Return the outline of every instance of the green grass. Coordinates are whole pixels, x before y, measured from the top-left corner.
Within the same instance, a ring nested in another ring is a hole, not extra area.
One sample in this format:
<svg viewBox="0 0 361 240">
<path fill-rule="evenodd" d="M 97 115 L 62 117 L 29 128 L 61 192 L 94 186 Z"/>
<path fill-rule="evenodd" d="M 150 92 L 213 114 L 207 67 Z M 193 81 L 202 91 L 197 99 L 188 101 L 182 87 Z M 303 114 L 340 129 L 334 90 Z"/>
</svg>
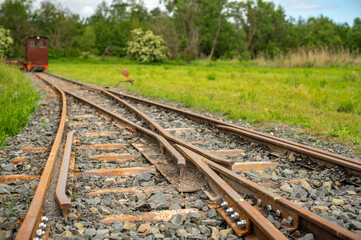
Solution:
<svg viewBox="0 0 361 240">
<path fill-rule="evenodd" d="M 28 120 L 29 115 L 32 113 L 37 106 L 37 102 L 40 98 L 40 94 L 33 87 L 28 78 L 23 75 L 18 69 L 4 65 L 3 63 L 0 63 L 0 148 L 5 145 L 5 139 L 19 133 L 21 128 L 25 126 Z"/>
<path fill-rule="evenodd" d="M 212 62 L 196 61 L 190 64 L 177 64 L 171 63 L 146 65 L 133 62 L 112 59 L 108 62 L 103 60 L 79 61 L 62 62 L 58 61 L 50 64 L 50 71 L 75 79 L 107 86 L 115 86 L 119 80 L 126 80 L 121 74 L 120 64 L 124 66 L 129 72 L 131 78 L 135 79 L 135 85 L 131 86 L 126 83 L 121 84 L 129 91 L 150 97 L 181 103 L 188 107 L 226 115 L 231 119 L 247 119 L 250 123 L 267 122 L 284 123 L 294 126 L 300 126 L 306 129 L 306 133 L 330 140 L 337 140 L 342 143 L 351 143 L 360 146 L 361 138 L 361 78 L 361 67 L 290 68 L 258 67 L 253 62 L 243 63 L 236 61 L 224 61 Z"/>
</svg>

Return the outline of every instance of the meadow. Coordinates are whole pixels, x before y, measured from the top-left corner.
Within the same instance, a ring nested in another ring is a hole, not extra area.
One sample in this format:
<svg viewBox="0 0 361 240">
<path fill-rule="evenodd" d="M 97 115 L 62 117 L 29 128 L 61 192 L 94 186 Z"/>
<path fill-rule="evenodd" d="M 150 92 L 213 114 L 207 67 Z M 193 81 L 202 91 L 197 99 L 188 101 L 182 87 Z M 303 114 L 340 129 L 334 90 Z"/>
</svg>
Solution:
<svg viewBox="0 0 361 240">
<path fill-rule="evenodd" d="M 13 136 L 21 132 L 21 128 L 25 126 L 28 121 L 29 115 L 35 110 L 38 105 L 38 101 L 41 96 L 35 89 L 28 78 L 21 73 L 19 69 L 7 66 L 0 62 L 0 148 L 5 145 L 6 138 Z"/>
<path fill-rule="evenodd" d="M 63 61 L 59 60 L 50 63 L 50 71 L 70 78 L 106 86 L 114 86 L 121 80 L 126 80 L 121 74 L 121 64 L 129 71 L 131 78 L 135 80 L 133 87 L 128 83 L 120 83 L 125 90 L 156 99 L 160 99 L 180 103 L 187 107 L 210 112 L 223 114 L 234 120 L 245 119 L 251 123 L 283 123 L 288 125 L 302 127 L 306 133 L 321 138 L 347 144 L 361 145 L 361 67 L 348 67 L 290 68 L 280 67 L 260 66 L 251 62 L 229 61 L 218 61 L 214 62 L 196 61 L 189 64 L 179 64 L 172 62 L 161 64 L 140 64 L 126 60 L 118 60 L 114 59 L 106 60 L 99 59 L 87 60 L 68 60 Z"/>
</svg>

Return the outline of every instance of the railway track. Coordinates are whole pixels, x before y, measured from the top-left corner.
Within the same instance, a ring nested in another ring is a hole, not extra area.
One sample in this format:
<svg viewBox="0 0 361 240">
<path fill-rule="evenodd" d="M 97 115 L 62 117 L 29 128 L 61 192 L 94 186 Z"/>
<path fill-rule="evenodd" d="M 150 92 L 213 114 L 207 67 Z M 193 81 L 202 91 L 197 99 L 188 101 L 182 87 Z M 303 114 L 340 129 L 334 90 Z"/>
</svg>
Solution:
<svg viewBox="0 0 361 240">
<path fill-rule="evenodd" d="M 65 95 L 69 96 L 68 100 L 68 134 L 66 143 L 55 145 L 58 141 L 54 143 L 37 189 L 28 212 L 17 234 L 17 239 L 28 239 L 37 235 L 55 237 L 75 235 L 102 238 L 165 238 L 217 238 L 296 239 L 361 239 L 357 233 L 360 199 L 360 189 L 356 187 L 359 181 L 360 165 L 357 161 L 259 133 L 217 120 L 113 91 L 47 74 L 39 74 L 35 76 L 53 87 L 63 98 L 63 116 L 65 112 Z M 343 207 L 349 219 L 340 223 L 337 217 L 327 221 L 330 212 L 336 212 Z M 58 157 L 59 166 L 55 168 L 55 173 L 60 171 L 59 178 L 56 173 L 51 181 L 48 173 L 55 165 L 48 160 L 55 159 L 58 149 L 62 149 Z M 43 205 L 47 187 L 50 183 L 49 201 Z M 55 195 L 62 211 L 54 207 Z M 348 192 L 348 196 L 337 194 L 337 189 Z M 333 179 L 324 175 L 333 172 L 337 172 Z M 57 136 L 63 137 L 61 123 Z M 48 215 L 42 219 L 42 208 Z M 321 174 L 319 179 L 315 179 L 316 174 Z M 330 180 L 322 183 L 323 178 Z M 40 185 L 43 180 L 45 185 Z"/>
</svg>

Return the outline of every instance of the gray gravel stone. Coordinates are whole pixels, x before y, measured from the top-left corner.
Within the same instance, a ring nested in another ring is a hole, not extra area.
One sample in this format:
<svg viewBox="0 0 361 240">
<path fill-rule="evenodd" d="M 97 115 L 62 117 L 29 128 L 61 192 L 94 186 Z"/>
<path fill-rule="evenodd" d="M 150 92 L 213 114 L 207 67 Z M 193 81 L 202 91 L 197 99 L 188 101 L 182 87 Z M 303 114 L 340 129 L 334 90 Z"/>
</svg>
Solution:
<svg viewBox="0 0 361 240">
<path fill-rule="evenodd" d="M 207 214 L 208 219 L 209 218 L 213 218 L 217 216 L 218 215 L 216 209 L 213 208 L 209 210 Z"/>
<path fill-rule="evenodd" d="M 189 218 L 191 222 L 199 225 L 200 223 L 201 225 L 201 217 L 198 213 L 194 212 L 191 212 L 187 213 L 186 217 L 188 220 Z M 198 234 L 193 234 L 196 235 Z"/>
<path fill-rule="evenodd" d="M 198 199 L 194 202 L 194 207 L 200 210 L 203 208 L 204 204 L 202 200 Z"/>
<path fill-rule="evenodd" d="M 302 237 L 297 240 L 314 240 L 314 237 L 312 233 L 308 233 L 306 234 Z"/>
<path fill-rule="evenodd" d="M 181 209 L 181 208 L 178 203 L 173 203 L 173 204 L 169 206 L 169 210 L 174 210 Z"/>
<path fill-rule="evenodd" d="M 117 232 L 121 232 L 123 228 L 124 223 L 122 222 L 117 221 L 113 223 L 112 226 Z"/>
<path fill-rule="evenodd" d="M 170 197 L 170 196 L 159 192 L 154 195 L 150 197 L 150 201 L 158 203 L 163 203 L 168 201 Z"/>
<path fill-rule="evenodd" d="M 87 228 L 86 230 L 85 228 L 84 234 L 90 236 L 94 236 L 98 233 L 97 232 L 95 229 L 91 228 Z"/>
<path fill-rule="evenodd" d="M 357 230 L 361 230 L 361 222 L 353 220 L 350 221 L 350 225 L 353 229 Z"/>
<path fill-rule="evenodd" d="M 289 178 L 293 176 L 294 172 L 293 171 L 289 169 L 286 169 L 282 171 L 283 175 L 287 178 Z"/>
<path fill-rule="evenodd" d="M 182 225 L 183 223 L 183 215 L 181 214 L 177 214 L 173 216 L 170 220 L 171 223 L 176 226 L 178 225 Z"/>
</svg>

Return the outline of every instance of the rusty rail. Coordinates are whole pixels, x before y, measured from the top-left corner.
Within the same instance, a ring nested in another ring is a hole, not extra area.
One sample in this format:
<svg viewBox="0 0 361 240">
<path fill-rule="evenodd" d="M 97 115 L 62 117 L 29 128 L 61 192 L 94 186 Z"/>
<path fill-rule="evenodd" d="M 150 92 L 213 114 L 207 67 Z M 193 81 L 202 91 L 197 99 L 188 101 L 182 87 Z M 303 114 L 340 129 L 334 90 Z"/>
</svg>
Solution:
<svg viewBox="0 0 361 240">
<path fill-rule="evenodd" d="M 361 240 L 361 237 L 356 235 L 337 225 L 311 212 L 306 210 L 299 206 L 289 201 L 270 191 L 251 181 L 220 165 L 206 159 L 203 159 L 206 164 L 215 171 L 234 189 L 241 194 L 247 194 L 262 204 L 258 205 L 262 208 L 266 208 L 270 204 L 274 213 L 279 209 L 283 217 L 291 216 L 293 220 L 292 226 L 314 234 L 317 239 L 326 239 L 330 240 L 343 239 L 354 240 L 358 239 Z M 258 201 L 259 198 L 262 201 Z"/>
<path fill-rule="evenodd" d="M 108 89 L 108 91 L 121 97 L 145 104 L 154 105 L 171 111 L 176 112 L 183 114 L 196 121 L 201 122 L 206 122 L 220 129 L 228 127 L 233 129 L 227 133 L 234 134 L 233 128 L 239 131 L 235 134 L 242 137 L 247 137 L 250 141 L 254 140 L 259 141 L 271 147 L 273 146 L 277 148 L 281 147 L 290 151 L 297 152 L 309 156 L 312 154 L 311 158 L 322 161 L 327 163 L 336 164 L 344 167 L 348 169 L 354 173 L 354 174 L 361 175 L 361 162 L 350 158 L 335 154 L 319 149 L 315 148 L 302 144 L 293 142 L 288 140 L 265 134 L 264 133 L 249 129 L 219 120 L 188 111 L 169 106 L 152 101 L 133 96 L 128 94 L 120 93 L 116 91 Z M 303 149 L 303 152 L 299 152 L 300 149 Z"/>
<path fill-rule="evenodd" d="M 317 159 L 321 159 L 326 160 L 324 154 L 317 151 L 313 151 L 307 148 L 304 148 L 294 144 L 285 142 L 277 141 L 277 140 L 260 135 L 240 129 L 222 125 L 217 125 L 217 128 L 224 131 L 229 132 L 235 135 L 241 136 L 246 136 L 257 140 L 263 142 L 267 142 L 276 146 L 294 151 Z M 351 159 L 348 161 L 341 159 L 337 157 L 331 156 L 327 156 L 328 161 L 332 161 L 334 163 L 338 165 L 344 166 L 352 171 L 356 171 L 361 172 L 361 163 Z"/>
<path fill-rule="evenodd" d="M 231 186 L 213 171 L 202 159 L 205 159 L 201 156 L 196 154 L 188 149 L 184 147 L 179 145 L 175 145 L 178 150 L 183 154 L 199 168 L 215 186 L 221 190 L 224 199 L 229 199 L 230 203 L 228 205 L 233 207 L 234 211 L 239 214 L 239 220 L 245 221 L 245 226 L 242 228 L 237 226 L 235 222 L 227 222 L 235 231 L 239 236 L 254 234 L 257 239 L 275 239 L 279 240 L 283 239 L 287 239 L 284 235 L 256 209 L 241 197 L 241 195 L 234 190 Z M 228 219 L 225 215 L 226 220 Z"/>
<path fill-rule="evenodd" d="M 230 217 L 225 211 L 220 208 L 217 210 L 226 220 L 239 236 L 247 235 L 251 234 L 258 239 L 285 239 L 285 236 L 267 220 L 262 215 L 259 210 L 266 208 L 270 205 L 273 212 L 278 210 L 283 216 L 292 218 L 292 224 L 290 231 L 298 229 L 315 234 L 316 238 L 323 239 L 361 239 L 360 237 L 304 209 L 244 178 L 240 176 L 223 166 L 202 157 L 202 155 L 195 151 L 174 141 L 170 140 L 175 146 L 186 158 L 194 163 L 207 177 L 219 191 L 228 204 L 238 211 L 244 222 L 241 228 Z M 257 139 L 257 141 L 261 141 L 281 147 L 287 147 L 302 154 L 308 154 L 307 150 L 311 149 L 311 153 L 313 148 L 306 146 L 306 152 L 302 152 L 297 146 L 304 146 L 301 144 L 295 144 L 292 146 L 286 146 L 288 141 L 284 140 L 271 142 L 279 139 L 274 137 L 267 139 L 268 135 L 263 134 L 247 129 L 247 135 L 243 133 L 248 137 Z M 228 130 L 237 135 L 242 134 L 237 131 L 243 128 L 199 115 L 201 120 L 211 119 L 213 125 L 222 130 Z M 257 210 L 241 197 L 240 194 L 259 200 L 260 204 Z M 316 149 L 320 156 L 314 153 L 316 158 L 321 158 L 324 151 Z M 332 157 L 336 155 L 325 152 L 327 156 Z M 345 162 L 352 162 L 355 160 L 349 159 Z M 249 134 L 254 132 L 256 136 Z M 76 83 L 76 81 L 70 80 L 69 81 Z M 266 137 L 261 139 L 260 136 Z M 87 87 L 87 85 L 79 84 Z M 68 93 L 74 96 L 74 94 Z"/>
<path fill-rule="evenodd" d="M 185 142 L 175 137 L 169 133 L 156 122 L 148 116 L 122 99 L 116 96 L 112 93 L 104 88 L 92 86 L 84 83 L 69 79 L 64 78 L 56 75 L 47 73 L 47 74 L 52 76 L 84 87 L 89 89 L 99 91 L 105 94 L 119 102 L 125 106 L 129 110 L 136 114 L 150 125 L 152 129 L 156 130 L 159 134 L 172 143 L 181 145 L 207 158 L 211 160 L 221 164 L 229 167 L 233 165 L 233 161 L 217 156 L 209 152 L 197 147 L 191 144 Z"/>
<path fill-rule="evenodd" d="M 23 222 L 20 227 L 16 237 L 17 240 L 30 239 L 35 236 L 35 231 L 36 231 L 41 220 L 42 208 L 51 178 L 53 171 L 56 159 L 59 151 L 65 126 L 66 112 L 66 98 L 64 92 L 59 88 L 55 86 L 55 89 L 58 91 L 62 98 L 62 110 L 61 117 L 58 130 L 48 158 L 46 164 L 30 206 Z M 45 79 L 44 81 L 49 84 Z"/>
<path fill-rule="evenodd" d="M 175 159 L 177 160 L 177 164 L 179 169 L 180 169 L 180 175 L 182 176 L 184 168 L 186 163 L 184 157 L 165 139 L 161 136 L 153 132 L 152 131 L 140 126 L 124 118 L 119 115 L 112 112 L 96 104 L 89 101 L 88 100 L 66 90 L 63 90 L 65 93 L 81 101 L 82 102 L 87 104 L 98 110 L 107 116 L 126 126 L 127 126 L 135 130 L 137 130 L 138 133 L 142 133 L 152 138 L 158 142 L 161 147 L 161 149 L 162 153 L 163 152 L 165 148 L 169 154 Z M 55 84 L 51 83 L 49 84 L 56 86 Z M 39 77 L 42 79 L 44 78 Z"/>
<path fill-rule="evenodd" d="M 74 130 L 67 134 L 66 144 L 64 150 L 61 167 L 60 170 L 57 184 L 55 193 L 56 199 L 61 209 L 64 217 L 67 218 L 68 212 L 68 210 L 71 206 L 71 199 L 67 197 L 66 192 L 68 173 L 70 163 L 71 151 L 74 134 L 78 131 Z"/>
</svg>

